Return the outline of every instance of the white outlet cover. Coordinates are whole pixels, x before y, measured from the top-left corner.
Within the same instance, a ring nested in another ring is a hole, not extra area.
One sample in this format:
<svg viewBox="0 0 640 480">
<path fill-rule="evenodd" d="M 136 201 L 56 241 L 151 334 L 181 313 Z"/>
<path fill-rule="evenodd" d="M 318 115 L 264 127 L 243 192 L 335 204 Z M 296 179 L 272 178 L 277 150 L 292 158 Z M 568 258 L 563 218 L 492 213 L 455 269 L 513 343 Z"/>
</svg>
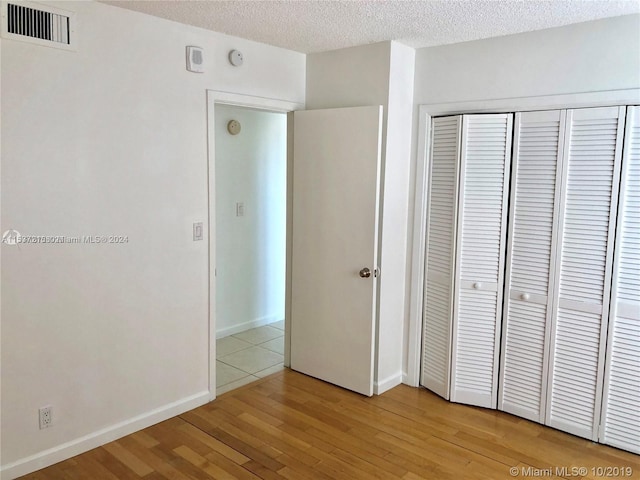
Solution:
<svg viewBox="0 0 640 480">
<path fill-rule="evenodd" d="M 52 424 L 52 407 L 50 405 L 39 408 L 39 425 L 40 429 L 50 428 Z"/>
</svg>

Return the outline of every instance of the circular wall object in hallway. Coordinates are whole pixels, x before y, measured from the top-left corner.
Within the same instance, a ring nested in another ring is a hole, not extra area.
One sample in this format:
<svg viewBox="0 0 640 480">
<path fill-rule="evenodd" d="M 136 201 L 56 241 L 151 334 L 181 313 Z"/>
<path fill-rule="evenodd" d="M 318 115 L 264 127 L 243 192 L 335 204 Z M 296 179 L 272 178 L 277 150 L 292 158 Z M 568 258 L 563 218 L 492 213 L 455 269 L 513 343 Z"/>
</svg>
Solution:
<svg viewBox="0 0 640 480">
<path fill-rule="evenodd" d="M 241 129 L 241 125 L 239 121 L 235 120 L 230 120 L 227 125 L 228 132 L 232 135 L 236 135 L 240 133 Z"/>
</svg>

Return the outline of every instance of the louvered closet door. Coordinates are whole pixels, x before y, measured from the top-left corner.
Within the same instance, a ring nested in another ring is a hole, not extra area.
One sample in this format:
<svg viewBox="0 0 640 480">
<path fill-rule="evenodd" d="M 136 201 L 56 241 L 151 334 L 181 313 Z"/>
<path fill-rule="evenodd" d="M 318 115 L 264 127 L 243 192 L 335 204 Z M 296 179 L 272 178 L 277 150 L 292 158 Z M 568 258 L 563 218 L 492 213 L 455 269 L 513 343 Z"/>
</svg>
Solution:
<svg viewBox="0 0 640 480">
<path fill-rule="evenodd" d="M 546 354 L 551 323 L 553 288 L 551 279 L 552 254 L 555 250 L 554 233 L 554 221 L 558 218 L 565 115 L 563 110 L 517 113 L 515 119 L 509 230 L 509 244 L 507 257 L 504 322 L 502 341 L 500 390 L 498 409 L 538 422 L 544 422 L 544 408 L 546 385 Z"/>
<path fill-rule="evenodd" d="M 600 438 L 602 442 L 640 454 L 640 269 L 640 107 L 628 107 L 627 114 L 618 218 L 611 302 L 611 313 L 609 325 Z"/>
<path fill-rule="evenodd" d="M 557 296 L 554 302 L 554 322 L 551 333 L 550 370 L 547 398 L 546 424 L 574 434 L 596 440 L 603 380 L 605 340 L 607 326 L 615 225 L 625 107 L 568 110 L 565 135 L 563 182 L 564 186 L 560 209 L 564 213 L 559 224 L 560 238 L 556 277 Z"/>
<path fill-rule="evenodd" d="M 458 160 L 459 154 L 462 116 L 434 118 L 432 122 L 430 159 L 429 164 L 425 272 L 423 338 L 423 356 L 421 384 L 444 398 L 449 399 L 450 352 L 455 244 L 455 231 L 457 212 Z"/>
<path fill-rule="evenodd" d="M 456 278 L 454 294 L 454 316 L 452 338 L 451 401 L 492 408 L 496 408 L 497 394 L 497 380 L 504 271 L 507 209 L 513 117 L 510 113 L 494 115 L 464 115 L 463 119 L 458 216 Z"/>
</svg>

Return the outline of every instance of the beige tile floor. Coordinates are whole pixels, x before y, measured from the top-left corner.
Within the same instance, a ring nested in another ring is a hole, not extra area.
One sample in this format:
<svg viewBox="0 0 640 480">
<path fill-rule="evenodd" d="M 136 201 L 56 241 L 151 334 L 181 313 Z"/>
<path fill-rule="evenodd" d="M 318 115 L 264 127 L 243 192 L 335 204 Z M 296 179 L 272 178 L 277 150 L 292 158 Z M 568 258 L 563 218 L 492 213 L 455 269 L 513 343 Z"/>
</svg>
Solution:
<svg viewBox="0 0 640 480">
<path fill-rule="evenodd" d="M 284 340 L 284 320 L 223 338 L 217 340 L 216 347 L 216 394 L 219 395 L 281 370 L 283 369 Z"/>
</svg>

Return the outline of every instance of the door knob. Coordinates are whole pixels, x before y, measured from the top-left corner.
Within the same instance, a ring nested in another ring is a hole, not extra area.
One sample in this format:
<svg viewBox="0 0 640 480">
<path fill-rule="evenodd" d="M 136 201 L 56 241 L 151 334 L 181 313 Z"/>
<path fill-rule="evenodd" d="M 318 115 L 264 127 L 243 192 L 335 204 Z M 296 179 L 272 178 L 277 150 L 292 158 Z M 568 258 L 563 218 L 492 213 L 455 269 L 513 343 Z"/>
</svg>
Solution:
<svg viewBox="0 0 640 480">
<path fill-rule="evenodd" d="M 482 287 L 482 283 L 478 282 L 477 282 L 473 284 L 473 288 L 476 289 L 481 289 Z"/>
<path fill-rule="evenodd" d="M 522 293 L 524 294 L 520 294 L 522 295 L 520 296 L 522 300 L 526 301 L 530 299 L 530 295 L 527 293 Z"/>
<path fill-rule="evenodd" d="M 368 278 L 371 276 L 371 272 L 369 268 L 365 267 L 366 268 L 362 268 L 359 272 L 359 276 L 362 278 Z"/>
</svg>

